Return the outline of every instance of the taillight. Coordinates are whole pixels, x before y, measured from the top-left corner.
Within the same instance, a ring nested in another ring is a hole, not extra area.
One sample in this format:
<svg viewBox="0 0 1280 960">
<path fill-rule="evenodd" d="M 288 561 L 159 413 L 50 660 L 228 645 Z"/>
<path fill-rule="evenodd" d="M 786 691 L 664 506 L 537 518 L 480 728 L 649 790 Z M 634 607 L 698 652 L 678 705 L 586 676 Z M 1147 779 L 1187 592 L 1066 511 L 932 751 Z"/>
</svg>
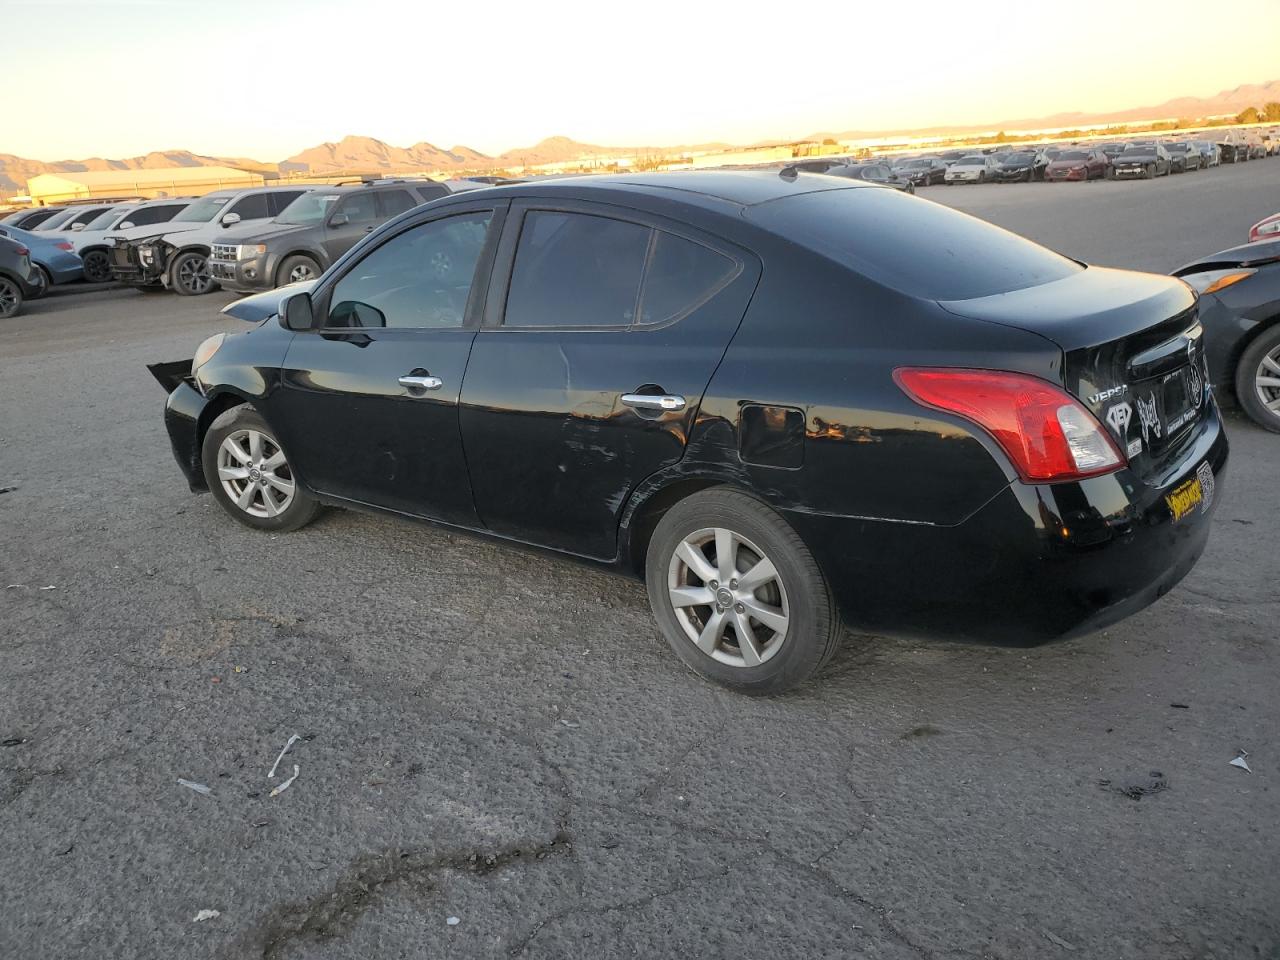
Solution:
<svg viewBox="0 0 1280 960">
<path fill-rule="evenodd" d="M 1249 238 L 1250 242 L 1273 238 L 1280 236 L 1280 213 L 1261 221 L 1253 226 L 1250 231 Z"/>
<path fill-rule="evenodd" d="M 57 242 L 55 246 L 59 249 L 65 251 L 74 251 L 74 246 L 72 243 L 63 241 L 64 242 Z"/>
<path fill-rule="evenodd" d="M 19 245 L 16 251 L 19 256 L 26 256 L 30 253 L 29 249 L 24 246 Z"/>
<path fill-rule="evenodd" d="M 934 368 L 898 368 L 894 373 L 895 381 L 914 401 L 968 419 L 986 430 L 1001 446 L 1022 478 L 1030 482 L 1051 482 L 1078 479 L 1110 472 L 1125 464 L 1125 458 L 1093 415 L 1071 395 L 1050 382 L 1024 374 L 991 370 Z"/>
</svg>

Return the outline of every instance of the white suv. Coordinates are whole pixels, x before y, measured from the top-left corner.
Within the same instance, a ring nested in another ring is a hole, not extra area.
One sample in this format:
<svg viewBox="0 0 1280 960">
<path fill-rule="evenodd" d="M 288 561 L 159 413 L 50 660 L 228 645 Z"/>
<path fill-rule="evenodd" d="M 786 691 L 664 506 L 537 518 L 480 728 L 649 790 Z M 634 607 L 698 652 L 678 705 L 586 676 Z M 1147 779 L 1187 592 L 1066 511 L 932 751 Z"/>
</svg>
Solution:
<svg viewBox="0 0 1280 960">
<path fill-rule="evenodd" d="M 155 232 L 156 225 L 170 221 L 192 202 L 189 198 L 169 198 L 145 202 L 131 202 L 111 207 L 86 224 L 83 229 L 70 234 L 70 239 L 83 262 L 85 280 L 91 282 L 101 282 L 111 279 L 110 252 L 116 237 L 132 238 Z"/>
</svg>

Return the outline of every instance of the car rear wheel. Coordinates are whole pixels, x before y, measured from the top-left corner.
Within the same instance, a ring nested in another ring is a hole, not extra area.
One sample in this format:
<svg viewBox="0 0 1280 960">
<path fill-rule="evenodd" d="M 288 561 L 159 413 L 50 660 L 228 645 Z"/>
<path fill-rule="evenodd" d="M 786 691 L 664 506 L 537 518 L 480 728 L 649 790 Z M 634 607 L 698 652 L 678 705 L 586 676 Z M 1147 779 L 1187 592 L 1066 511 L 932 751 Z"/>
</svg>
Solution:
<svg viewBox="0 0 1280 960">
<path fill-rule="evenodd" d="M 50 291 L 53 285 L 53 280 L 51 275 L 47 269 L 40 265 L 35 265 L 40 277 L 41 282 L 39 291 L 33 295 L 33 300 L 45 295 Z"/>
<path fill-rule="evenodd" d="M 190 296 L 207 294 L 217 287 L 209 271 L 207 256 L 199 251 L 186 251 L 178 256 L 173 262 L 170 275 L 172 288 L 181 295 Z"/>
<path fill-rule="evenodd" d="M 763 503 L 743 493 L 725 488 L 712 488 L 681 501 L 664 515 L 651 538 L 646 558 L 646 581 L 651 606 L 665 639 L 679 657 L 700 676 L 741 692 L 759 695 L 778 693 L 808 679 L 833 655 L 841 626 L 828 584 L 808 548 L 786 521 Z"/>
<path fill-rule="evenodd" d="M 20 311 L 23 303 L 23 295 L 20 287 L 14 280 L 0 275 L 0 319 L 7 319 L 17 315 Z"/>
<path fill-rule="evenodd" d="M 1149 164 L 1144 172 L 1144 177 L 1147 179 L 1154 179 L 1156 175 L 1157 169 L 1154 164 Z"/>
<path fill-rule="evenodd" d="M 981 184 L 986 182 L 986 177 L 985 172 L 980 172 L 979 176 L 976 181 Z"/>
<path fill-rule="evenodd" d="M 281 532 L 296 530 L 311 521 L 319 510 L 319 503 L 298 485 L 285 453 L 264 419 L 248 405 L 240 405 L 226 411 L 214 420 L 204 438 L 202 449 L 203 470 L 208 487 L 224 510 L 238 521 L 253 528 Z"/>
<path fill-rule="evenodd" d="M 276 285 L 281 286 L 292 283 L 316 279 L 322 272 L 318 263 L 313 259 L 304 255 L 291 255 L 283 261 L 277 273 Z"/>
<path fill-rule="evenodd" d="M 105 282 L 111 280 L 111 272 L 109 260 L 106 252 L 101 250 L 92 250 L 82 254 L 82 267 L 85 280 L 94 283 Z"/>
<path fill-rule="evenodd" d="M 1280 432 L 1280 324 L 1275 324 L 1253 340 L 1242 354 L 1236 373 L 1236 394 L 1241 406 L 1252 419 L 1264 428 L 1274 432 Z"/>
</svg>

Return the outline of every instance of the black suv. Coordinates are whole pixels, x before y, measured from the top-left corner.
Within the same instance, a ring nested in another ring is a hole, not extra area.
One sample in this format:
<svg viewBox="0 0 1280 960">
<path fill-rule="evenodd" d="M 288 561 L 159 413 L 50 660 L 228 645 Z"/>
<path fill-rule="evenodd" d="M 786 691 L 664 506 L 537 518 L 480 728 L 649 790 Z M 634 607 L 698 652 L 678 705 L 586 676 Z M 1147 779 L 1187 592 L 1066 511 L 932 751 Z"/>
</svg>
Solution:
<svg viewBox="0 0 1280 960">
<path fill-rule="evenodd" d="M 254 292 L 317 277 L 333 262 L 383 222 L 418 205 L 448 195 L 451 191 L 443 184 L 427 180 L 396 180 L 370 180 L 357 184 L 319 188 L 298 198 L 269 223 L 259 223 L 222 233 L 213 245 L 209 265 L 211 276 L 226 289 L 242 292 Z"/>
<path fill-rule="evenodd" d="M 28 248 L 8 237 L 0 237 L 0 319 L 7 319 L 20 313 L 24 300 L 34 299 L 45 293 L 45 283 L 38 269 L 31 262 Z"/>
</svg>

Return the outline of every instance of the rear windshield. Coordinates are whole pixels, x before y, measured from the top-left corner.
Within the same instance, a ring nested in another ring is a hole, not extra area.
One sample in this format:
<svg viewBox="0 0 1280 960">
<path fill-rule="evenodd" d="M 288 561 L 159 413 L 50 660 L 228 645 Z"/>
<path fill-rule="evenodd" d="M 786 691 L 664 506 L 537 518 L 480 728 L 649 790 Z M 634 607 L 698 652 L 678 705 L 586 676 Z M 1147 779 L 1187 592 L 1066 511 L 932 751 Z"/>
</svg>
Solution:
<svg viewBox="0 0 1280 960">
<path fill-rule="evenodd" d="M 1080 265 L 1022 237 L 945 206 L 886 189 L 859 188 L 823 191 L 794 196 L 752 208 L 751 214 L 771 230 L 906 295 L 935 300 L 961 300 L 993 295 L 1056 281 L 1083 270 Z"/>
</svg>

